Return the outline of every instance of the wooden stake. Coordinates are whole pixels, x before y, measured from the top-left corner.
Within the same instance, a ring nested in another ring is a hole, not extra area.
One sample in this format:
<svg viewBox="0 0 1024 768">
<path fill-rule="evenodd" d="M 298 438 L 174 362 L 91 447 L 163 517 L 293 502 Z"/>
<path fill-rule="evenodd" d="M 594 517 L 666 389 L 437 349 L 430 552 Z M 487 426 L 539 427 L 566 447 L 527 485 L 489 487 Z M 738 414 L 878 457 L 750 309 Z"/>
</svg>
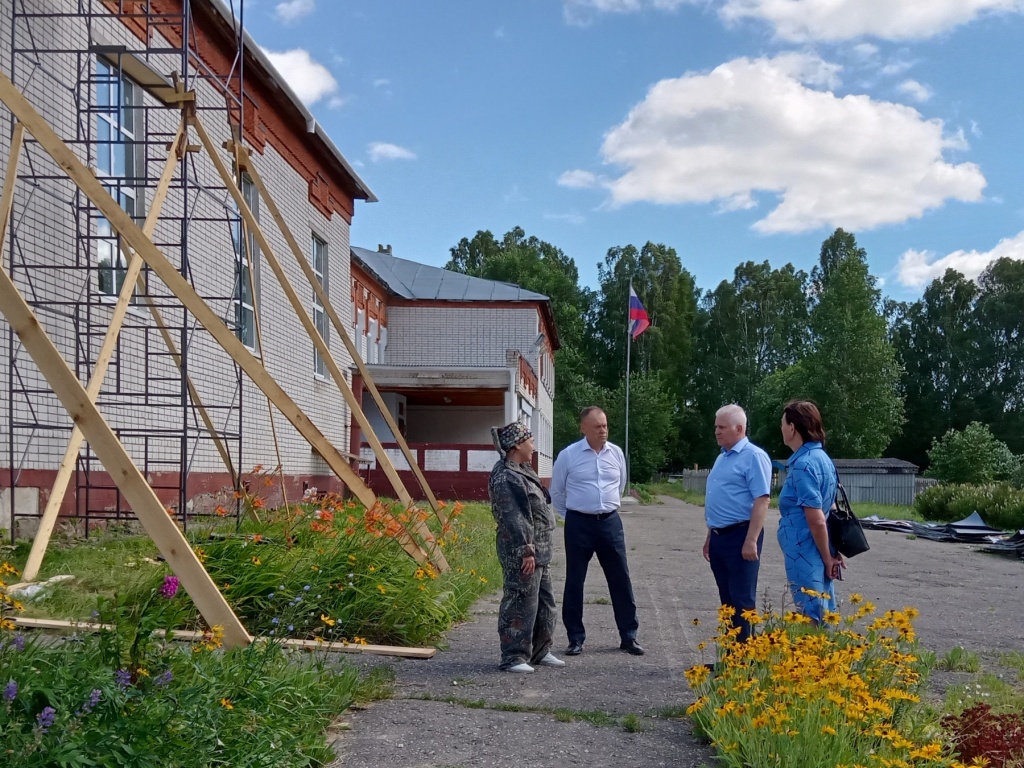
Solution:
<svg viewBox="0 0 1024 768">
<path fill-rule="evenodd" d="M 268 209 L 286 240 L 296 260 L 323 306 L 326 313 L 346 347 L 387 425 L 391 431 L 428 502 L 443 524 L 448 520 L 441 508 L 404 437 L 401 433 L 374 382 L 359 352 L 334 308 L 327 293 L 320 284 L 301 248 L 263 184 L 256 168 L 250 163 L 246 152 L 243 165 L 262 194 L 266 194 Z M 369 440 L 379 460 L 387 455 L 373 446 L 377 436 L 360 421 L 360 425 L 368 435 L 374 435 Z M 386 465 L 391 466 L 389 457 Z"/>
<path fill-rule="evenodd" d="M 324 360 L 327 368 L 364 433 L 385 473 L 406 509 L 412 509 L 414 502 L 392 463 L 324 340 L 309 317 L 257 222 L 250 211 L 247 220 L 255 224 L 254 232 L 272 268 L 294 309 Z M 247 172 L 271 215 L 288 244 L 293 255 L 320 299 L 325 309 L 334 312 L 327 294 L 320 283 L 254 165 L 250 161 L 247 150 L 233 143 L 238 165 Z M 434 564 L 441 573 L 448 570 L 450 566 L 432 534 L 423 522 L 412 517 L 412 527 L 425 545 Z M 217 151 L 208 144 L 210 137 L 196 127 L 209 153 Z M 413 458 L 411 466 L 416 465 Z"/>
<path fill-rule="evenodd" d="M 213 311 L 191 286 L 108 193 L 100 182 L 81 162 L 74 153 L 56 134 L 4 74 L 0 73 L 0 98 L 24 125 L 42 147 L 79 187 L 107 219 L 111 225 L 146 262 L 153 271 L 271 400 L 296 429 L 325 460 L 338 477 L 343 480 L 367 509 L 376 502 L 376 497 L 351 468 L 335 446 L 319 431 L 302 410 L 269 374 L 255 357 Z M 413 551 L 407 550 L 420 563 L 428 558 L 419 546 Z"/>
<path fill-rule="evenodd" d="M 419 659 L 430 659 L 436 654 L 437 649 L 432 647 L 410 647 L 379 645 L 348 642 L 308 640 L 303 639 L 254 637 L 253 641 L 268 642 L 276 642 L 287 648 L 315 650 L 348 653 L 360 653 L 395 656 Z M 114 629 L 111 625 L 87 622 L 11 617 L 18 626 L 35 629 L 69 630 L 95 632 Z M 188 630 L 173 630 L 174 639 L 191 640 L 201 639 L 204 633 Z M 155 633 L 160 636 L 165 636 L 165 632 L 161 630 Z"/>
<path fill-rule="evenodd" d="M 217 588 L 179 529 L 167 513 L 155 492 L 149 485 L 44 330 L 6 271 L 0 269 L 0 308 L 41 372 L 122 492 L 137 516 L 209 624 L 224 626 L 224 642 L 230 647 L 248 645 L 251 639 L 240 621 Z M 4 91 L 6 78 L 0 73 L 0 92 Z M 29 132 L 39 128 L 23 119 Z M 113 207 L 120 209 L 109 195 Z"/>
<path fill-rule="evenodd" d="M 71 478 L 83 439 L 81 431 L 76 424 L 72 431 L 55 479 L 23 572 L 24 581 L 33 581 L 37 576 Z M 129 261 L 120 293 L 113 310 L 108 328 L 95 362 L 91 379 L 86 390 L 91 402 L 95 404 L 105 378 L 107 367 L 115 349 L 121 328 L 144 263 L 141 258 L 132 253 L 127 253 Z M 183 119 L 179 125 L 143 228 L 147 236 L 151 236 L 155 228 L 173 176 L 178 144 L 184 132 L 185 127 Z"/>
</svg>

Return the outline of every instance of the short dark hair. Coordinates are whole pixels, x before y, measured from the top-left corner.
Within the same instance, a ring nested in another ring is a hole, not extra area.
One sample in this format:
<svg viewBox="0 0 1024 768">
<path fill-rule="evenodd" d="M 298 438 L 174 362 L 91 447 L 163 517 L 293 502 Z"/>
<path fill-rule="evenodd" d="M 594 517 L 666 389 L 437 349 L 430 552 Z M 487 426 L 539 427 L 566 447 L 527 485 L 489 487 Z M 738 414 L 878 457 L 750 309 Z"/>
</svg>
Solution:
<svg viewBox="0 0 1024 768">
<path fill-rule="evenodd" d="M 785 405 L 783 415 L 787 422 L 795 428 L 805 442 L 824 442 L 826 436 L 820 412 L 815 403 L 805 400 L 793 400 Z"/>
<path fill-rule="evenodd" d="M 583 408 L 580 413 L 579 418 L 581 424 L 591 413 L 598 412 L 605 413 L 603 409 L 598 406 L 594 405 L 590 405 Z"/>
</svg>

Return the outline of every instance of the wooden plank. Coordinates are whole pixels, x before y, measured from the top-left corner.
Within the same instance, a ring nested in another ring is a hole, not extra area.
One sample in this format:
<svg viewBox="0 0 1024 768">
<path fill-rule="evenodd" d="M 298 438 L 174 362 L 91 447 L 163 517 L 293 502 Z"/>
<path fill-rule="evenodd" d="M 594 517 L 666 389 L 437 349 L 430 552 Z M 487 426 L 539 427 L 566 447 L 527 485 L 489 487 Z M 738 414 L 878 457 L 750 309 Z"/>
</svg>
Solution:
<svg viewBox="0 0 1024 768">
<path fill-rule="evenodd" d="M 391 431 L 428 502 L 443 524 L 447 519 L 419 466 L 415 457 L 400 431 L 375 384 L 359 352 L 334 308 L 327 293 L 320 284 L 301 248 L 271 197 L 267 193 L 268 209 L 286 240 L 292 253 L 320 301 L 326 313 L 346 347 L 387 425 Z M 244 166 L 259 190 L 267 192 L 256 168 L 249 161 L 246 155 Z M 379 452 L 374 448 L 375 454 L 382 463 L 393 467 L 383 450 Z M 363 427 L 364 431 L 373 436 L 371 448 L 376 437 L 372 430 Z"/>
<path fill-rule="evenodd" d="M 77 425 L 73 429 L 61 461 L 28 558 L 22 574 L 26 581 L 33 581 L 37 576 L 71 478 L 83 439 L 81 431 Z M 120 293 L 111 315 L 107 331 L 95 361 L 92 375 L 86 391 L 91 401 L 95 404 L 104 380 L 109 362 L 115 350 L 122 325 L 144 263 L 140 257 L 127 252 L 129 262 Z M 180 122 L 142 231 L 151 237 L 154 231 L 173 176 L 179 142 L 186 130 L 183 118 Z"/>
<path fill-rule="evenodd" d="M 223 626 L 225 643 L 230 647 L 247 645 L 250 641 L 248 633 L 217 588 L 179 529 L 167 513 L 155 492 L 148 484 L 77 378 L 50 339 L 6 271 L 0 268 L 0 309 L 73 421 L 79 426 L 105 468 L 110 474 L 155 543 L 209 624 Z M 39 128 L 29 121 L 38 115 L 22 114 L 21 118 L 30 132 Z M 5 78 L 0 73 L 0 95 L 3 91 Z"/>
<path fill-rule="evenodd" d="M 190 124 L 195 130 L 229 193 L 232 197 L 248 230 L 254 237 L 302 325 L 329 365 L 336 382 L 340 379 L 342 385 L 347 385 L 330 352 L 301 303 L 280 263 L 273 254 L 273 249 L 224 161 L 220 156 L 218 148 L 209 136 L 198 117 L 194 115 L 190 117 Z M 412 538 L 403 525 L 397 539 L 404 549 L 420 563 L 427 559 L 427 554 Z M 355 478 L 373 498 L 374 504 L 377 499 L 348 464 L 344 464 L 347 474 Z M 369 509 L 374 505 L 364 501 L 364 505 Z M 335 454 L 342 459 L 340 453 L 334 447 Z"/>
<path fill-rule="evenodd" d="M 432 647 L 407 647 L 356 643 L 348 642 L 307 640 L 288 638 L 270 638 L 259 636 L 253 638 L 254 641 L 277 642 L 286 648 L 317 650 L 333 652 L 374 654 L 422 659 L 432 658 L 438 650 Z M 56 630 L 77 630 L 95 632 L 103 630 L 112 630 L 113 626 L 104 624 L 61 620 L 12 617 L 16 624 L 26 628 Z M 191 640 L 203 638 L 203 633 L 189 630 L 174 630 L 173 634 L 176 639 Z M 163 637 L 164 631 L 159 631 L 155 633 Z"/>
<path fill-rule="evenodd" d="M 41 146 L 81 189 L 106 218 L 111 225 L 146 262 L 153 271 L 239 365 L 321 456 L 366 507 L 372 507 L 377 498 L 349 466 L 340 453 L 309 419 L 303 411 L 269 374 L 255 357 L 214 312 L 151 241 L 145 236 L 127 213 L 113 200 L 93 174 L 85 167 L 73 152 L 51 129 L 5 75 L 0 72 L 0 99 L 19 117 Z"/>
<path fill-rule="evenodd" d="M 25 128 L 20 122 L 15 122 L 13 127 L 7 167 L 3 185 L 3 190 L 0 196 L 0 269 L 4 263 L 3 255 L 7 242 L 7 229 L 13 204 L 18 167 L 20 160 L 23 143 Z"/>
<path fill-rule="evenodd" d="M 364 433 L 384 471 L 406 509 L 411 509 L 415 504 L 391 461 L 324 340 L 320 335 L 266 239 L 258 222 L 246 208 L 246 224 L 252 228 L 262 250 L 297 315 L 322 357 L 332 377 Z M 330 302 L 294 236 L 255 167 L 249 160 L 248 153 L 237 144 L 233 144 L 240 166 L 248 173 L 262 200 L 289 245 L 295 258 L 326 309 Z M 412 516 L 412 527 L 429 553 L 432 561 L 440 572 L 447 571 L 450 566 L 432 534 L 423 522 Z M 205 130 L 197 129 L 209 153 L 216 152 Z"/>
</svg>

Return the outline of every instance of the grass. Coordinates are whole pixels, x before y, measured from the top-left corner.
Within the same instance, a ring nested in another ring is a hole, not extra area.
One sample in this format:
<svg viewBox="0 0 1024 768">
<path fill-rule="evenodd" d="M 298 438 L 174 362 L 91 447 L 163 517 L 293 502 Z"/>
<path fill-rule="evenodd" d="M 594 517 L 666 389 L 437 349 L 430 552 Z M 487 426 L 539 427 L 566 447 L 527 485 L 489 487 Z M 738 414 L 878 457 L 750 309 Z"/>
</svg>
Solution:
<svg viewBox="0 0 1024 768">
<path fill-rule="evenodd" d="M 943 670 L 961 672 L 978 672 L 981 667 L 980 659 L 977 653 L 965 650 L 963 647 L 958 646 L 949 650 L 942 658 L 937 660 L 936 667 Z"/>
<path fill-rule="evenodd" d="M 681 483 L 661 482 L 651 484 L 645 487 L 653 496 L 662 495 L 668 496 L 682 500 L 688 503 L 700 506 L 704 506 L 704 495 L 693 491 L 686 490 Z"/>
</svg>

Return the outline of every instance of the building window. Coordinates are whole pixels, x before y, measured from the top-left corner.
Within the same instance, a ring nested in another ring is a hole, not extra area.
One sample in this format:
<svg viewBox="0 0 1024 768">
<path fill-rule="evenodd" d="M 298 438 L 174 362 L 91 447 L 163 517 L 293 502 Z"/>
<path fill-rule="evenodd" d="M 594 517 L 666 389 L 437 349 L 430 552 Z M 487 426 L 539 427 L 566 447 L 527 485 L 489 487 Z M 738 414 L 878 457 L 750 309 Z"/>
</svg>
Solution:
<svg viewBox="0 0 1024 768">
<path fill-rule="evenodd" d="M 143 215 L 144 199 L 136 191 L 139 167 L 143 164 L 142 143 L 136 141 L 136 129 L 139 122 L 142 96 L 140 87 L 122 75 L 116 67 L 101 58 L 96 65 L 96 131 L 95 142 L 97 175 L 109 193 L 129 215 L 138 220 Z M 100 294 L 113 296 L 118 294 L 124 282 L 127 264 L 119 246 L 120 238 L 106 218 L 100 215 L 97 220 L 97 289 Z"/>
<path fill-rule="evenodd" d="M 328 244 L 314 234 L 311 243 L 311 264 L 317 280 L 326 293 L 328 289 Z M 312 313 L 314 324 L 325 343 L 329 344 L 328 326 L 326 313 L 322 302 L 314 291 L 313 298 L 313 309 Z M 316 375 L 325 377 L 327 372 L 325 359 L 314 346 L 314 371 Z"/>
<path fill-rule="evenodd" d="M 254 352 L 257 348 L 256 327 L 256 310 L 258 298 L 258 252 L 254 233 L 244 226 L 240 212 L 236 208 L 232 231 L 232 238 L 234 250 L 235 284 L 233 295 L 236 334 L 245 346 Z M 250 177 L 242 174 L 240 188 L 247 205 L 257 220 L 259 216 L 258 193 Z M 243 230 L 246 235 L 243 243 Z"/>
<path fill-rule="evenodd" d="M 372 318 L 369 322 L 368 341 L 367 345 L 368 349 L 367 357 L 365 361 L 370 364 L 375 364 L 379 362 L 379 350 L 378 327 L 378 321 Z"/>
</svg>

